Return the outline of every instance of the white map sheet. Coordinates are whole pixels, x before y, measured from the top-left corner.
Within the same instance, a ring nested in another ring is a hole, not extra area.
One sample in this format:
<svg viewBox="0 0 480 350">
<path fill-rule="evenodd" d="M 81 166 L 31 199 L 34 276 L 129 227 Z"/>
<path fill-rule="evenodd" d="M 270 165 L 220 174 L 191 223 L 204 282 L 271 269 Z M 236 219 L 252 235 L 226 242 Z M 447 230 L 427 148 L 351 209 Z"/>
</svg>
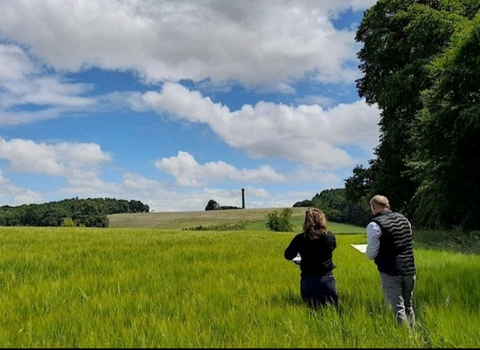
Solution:
<svg viewBox="0 0 480 350">
<path fill-rule="evenodd" d="M 367 244 L 351 244 L 352 246 L 353 247 L 363 253 L 367 252 L 366 251 Z"/>
</svg>

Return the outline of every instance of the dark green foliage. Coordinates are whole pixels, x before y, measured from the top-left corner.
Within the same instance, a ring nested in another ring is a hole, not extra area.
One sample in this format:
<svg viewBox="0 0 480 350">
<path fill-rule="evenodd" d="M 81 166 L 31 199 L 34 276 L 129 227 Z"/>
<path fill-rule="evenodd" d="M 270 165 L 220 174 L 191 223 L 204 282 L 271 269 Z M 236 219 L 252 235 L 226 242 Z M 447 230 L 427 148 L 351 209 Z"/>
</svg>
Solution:
<svg viewBox="0 0 480 350">
<path fill-rule="evenodd" d="M 68 211 L 63 208 L 52 206 L 51 208 L 47 205 L 40 220 L 40 225 L 35 225 L 35 223 L 30 223 L 29 226 L 54 226 L 56 227 L 61 226 L 64 221 L 69 215 Z"/>
<path fill-rule="evenodd" d="M 311 200 L 302 200 L 304 201 L 297 202 L 292 206 L 294 207 L 313 207 L 313 201 Z"/>
<path fill-rule="evenodd" d="M 182 228 L 182 230 L 199 231 L 216 231 L 245 230 L 246 228 L 246 223 L 239 223 L 235 224 L 225 224 L 208 226 L 204 226 L 200 225 L 195 227 L 189 228 Z"/>
<path fill-rule="evenodd" d="M 210 199 L 205 208 L 206 211 L 219 209 L 220 206 L 215 200 L 211 199 Z"/>
<path fill-rule="evenodd" d="M 322 210 L 329 220 L 337 222 L 342 222 L 342 213 L 344 210 L 346 205 L 345 196 L 345 189 L 327 189 L 329 190 L 324 190 L 314 196 L 312 200 L 313 206 Z"/>
<path fill-rule="evenodd" d="M 215 201 L 211 199 L 210 199 L 205 208 L 206 211 L 213 210 L 217 210 L 236 209 L 241 209 L 241 208 L 234 206 L 221 206 Z"/>
<path fill-rule="evenodd" d="M 342 213 L 342 221 L 338 221 L 340 222 L 347 223 L 355 225 L 364 227 L 368 224 L 370 220 L 372 215 L 370 210 L 370 206 L 368 201 L 362 203 L 349 203 L 348 201 Z"/>
<path fill-rule="evenodd" d="M 425 106 L 420 112 L 412 134 L 418 150 L 411 158 L 410 165 L 421 183 L 416 195 L 419 207 L 415 216 L 416 222 L 424 227 L 437 229 L 458 227 L 466 230 L 480 228 L 480 203 L 478 199 L 480 195 L 480 28 L 480 14 L 473 21 L 465 20 L 457 25 L 449 50 L 432 62 L 428 68 L 434 83 L 431 88 L 424 91 L 422 97 Z"/>
<path fill-rule="evenodd" d="M 68 217 L 64 219 L 61 226 L 64 227 L 74 227 L 76 226 L 75 222 L 70 218 Z"/>
<path fill-rule="evenodd" d="M 128 204 L 129 212 L 132 213 L 136 213 L 149 212 L 149 206 L 147 205 L 145 205 L 141 202 L 137 200 L 130 200 Z"/>
<path fill-rule="evenodd" d="M 364 193 L 367 193 L 368 184 L 366 183 L 362 186 L 355 186 L 344 188 L 330 189 L 324 190 L 317 194 L 310 200 L 305 200 L 295 204 L 304 203 L 312 204 L 307 207 L 315 207 L 323 211 L 329 221 L 340 223 L 345 223 L 363 226 L 367 225 L 371 216 L 369 204 Z M 360 203 L 357 203 L 347 197 L 349 189 L 354 190 L 363 189 L 362 195 L 365 200 Z M 363 169 L 362 167 L 358 167 L 354 170 L 358 173 L 369 170 Z M 348 181 L 358 181 L 359 177 L 354 178 Z M 304 205 L 296 205 L 300 207 Z"/>
<path fill-rule="evenodd" d="M 414 230 L 413 233 L 415 244 L 421 247 L 426 247 L 429 249 L 436 249 L 444 251 L 449 251 L 458 252 L 464 254 L 473 254 L 480 255 L 480 231 L 470 231 L 452 230 L 448 231 L 434 230 L 426 231 L 428 230 Z"/>
<path fill-rule="evenodd" d="M 278 232 L 288 232 L 293 231 L 293 224 L 290 223 L 290 219 L 292 214 L 292 209 L 288 208 L 284 208 L 281 212 L 275 211 L 267 215 L 267 220 L 266 227 L 270 230 Z"/>
<path fill-rule="evenodd" d="M 97 227 L 104 228 L 108 227 L 109 222 L 107 217 L 106 215 L 102 215 L 98 214 L 100 215 L 96 215 L 84 216 L 83 217 L 76 219 L 79 221 L 75 221 L 77 224 L 77 226 L 93 227 Z"/>
<path fill-rule="evenodd" d="M 93 198 L 83 199 L 73 198 L 51 203 L 22 205 L 17 207 L 7 206 L 0 207 L 0 226 L 74 226 L 97 227 L 108 227 L 108 220 L 107 215 L 118 213 L 126 213 L 149 212 L 149 207 L 141 202 L 134 200 L 129 201 L 110 198 Z"/>
<path fill-rule="evenodd" d="M 479 150 L 480 146 L 479 116 L 480 112 L 479 95 L 479 20 L 480 0 L 379 0 L 366 11 L 356 34 L 356 41 L 363 44 L 358 54 L 360 61 L 359 69 L 364 74 L 357 82 L 358 93 L 369 104 L 376 104 L 380 110 L 380 141 L 374 152 L 376 158 L 369 161 L 369 168 L 355 167 L 352 177 L 345 180 L 348 203 L 361 207 L 372 195 L 381 194 L 389 197 L 391 208 L 413 218 L 418 226 L 437 228 L 457 227 L 466 229 L 480 226 L 478 198 L 480 194 Z"/>
<path fill-rule="evenodd" d="M 345 198 L 347 202 L 354 203 L 362 203 L 367 202 L 372 196 L 372 187 L 371 182 L 372 178 L 371 174 L 371 168 L 366 169 L 360 165 L 353 168 L 353 175 L 345 180 Z"/>
<path fill-rule="evenodd" d="M 375 149 L 375 158 L 370 163 L 369 180 L 372 191 L 367 195 L 382 194 L 387 195 L 392 207 L 410 214 L 414 211 L 411 200 L 415 193 L 417 186 L 415 178 L 411 176 L 406 161 L 415 151 L 410 135 L 412 124 L 418 111 L 422 108 L 421 91 L 431 86 L 432 82 L 425 65 L 447 46 L 453 30 L 453 23 L 461 16 L 441 9 L 442 1 L 386 0 L 381 0 L 366 11 L 356 35 L 356 41 L 364 44 L 358 55 L 361 62 L 359 67 L 364 76 L 357 80 L 357 88 L 360 96 L 365 97 L 368 104 L 377 104 L 381 111 L 380 128 L 380 143 Z M 365 198 L 357 198 L 358 202 Z"/>
</svg>

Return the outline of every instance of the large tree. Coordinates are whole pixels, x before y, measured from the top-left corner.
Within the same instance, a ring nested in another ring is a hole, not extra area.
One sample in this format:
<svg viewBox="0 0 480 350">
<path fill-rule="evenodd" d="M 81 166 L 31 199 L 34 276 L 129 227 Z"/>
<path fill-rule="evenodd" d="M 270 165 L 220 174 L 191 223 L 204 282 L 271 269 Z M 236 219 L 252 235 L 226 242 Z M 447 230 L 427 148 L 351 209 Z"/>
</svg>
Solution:
<svg viewBox="0 0 480 350">
<path fill-rule="evenodd" d="M 389 197 L 392 207 L 409 215 L 413 214 L 415 210 L 412 200 L 418 187 L 418 182 L 408 163 L 415 151 L 415 145 L 411 137 L 413 124 L 419 111 L 424 107 L 420 92 L 432 87 L 432 79 L 426 67 L 435 56 L 443 52 L 447 47 L 456 24 L 475 12 L 477 1 L 469 0 L 380 0 L 366 11 L 356 34 L 356 41 L 364 45 L 357 54 L 360 61 L 359 69 L 364 74 L 357 82 L 358 93 L 369 104 L 377 104 L 380 110 L 380 141 L 374 152 L 376 157 L 370 161 L 369 172 L 359 171 L 346 181 L 350 187 L 348 193 L 363 192 L 351 190 L 353 185 L 367 182 L 371 185 L 368 196 L 379 193 Z M 370 176 L 368 180 L 356 181 L 355 176 Z"/>
<path fill-rule="evenodd" d="M 463 229 L 471 229 L 480 227 L 480 99 L 480 13 L 472 20 L 465 20 L 457 24 L 449 49 L 427 66 L 434 85 L 422 94 L 424 106 L 415 125 L 414 134 L 417 151 L 410 163 L 421 183 L 416 196 L 419 204 L 415 220 L 424 226 L 435 228 L 442 227 L 459 227 Z"/>
</svg>

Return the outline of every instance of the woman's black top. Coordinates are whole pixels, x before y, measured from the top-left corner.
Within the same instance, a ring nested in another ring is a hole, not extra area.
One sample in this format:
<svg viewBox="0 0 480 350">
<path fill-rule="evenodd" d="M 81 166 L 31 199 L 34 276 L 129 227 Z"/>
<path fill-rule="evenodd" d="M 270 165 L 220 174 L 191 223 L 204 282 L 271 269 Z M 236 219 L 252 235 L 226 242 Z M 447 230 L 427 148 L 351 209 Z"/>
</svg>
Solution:
<svg viewBox="0 0 480 350">
<path fill-rule="evenodd" d="M 301 259 L 300 266 L 301 272 L 301 276 L 316 276 L 320 277 L 325 275 L 329 275 L 336 266 L 333 262 L 332 258 L 333 252 L 336 247 L 336 239 L 332 232 L 328 231 L 326 235 L 321 235 L 317 238 L 312 240 L 302 232 L 296 235 L 285 250 L 284 255 L 285 259 L 292 260 L 300 253 Z"/>
</svg>

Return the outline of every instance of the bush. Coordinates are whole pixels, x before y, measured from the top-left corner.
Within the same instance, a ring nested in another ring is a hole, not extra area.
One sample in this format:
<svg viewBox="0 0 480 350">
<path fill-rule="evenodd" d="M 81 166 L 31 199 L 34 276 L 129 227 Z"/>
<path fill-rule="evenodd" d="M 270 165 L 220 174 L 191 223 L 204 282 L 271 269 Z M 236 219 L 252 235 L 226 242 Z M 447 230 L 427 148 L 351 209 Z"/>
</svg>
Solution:
<svg viewBox="0 0 480 350">
<path fill-rule="evenodd" d="M 216 210 L 220 208 L 220 206 L 215 200 L 211 199 L 210 199 L 205 209 L 207 211 L 212 210 Z"/>
<path fill-rule="evenodd" d="M 74 221 L 73 222 L 72 218 L 68 217 L 66 218 L 64 218 L 64 219 L 61 226 L 64 227 L 76 227 L 76 225 Z"/>
<path fill-rule="evenodd" d="M 293 231 L 293 226 L 289 221 L 292 214 L 292 208 L 284 208 L 281 213 L 275 211 L 267 215 L 267 220 L 266 227 L 270 230 L 278 232 L 289 232 Z"/>
</svg>

